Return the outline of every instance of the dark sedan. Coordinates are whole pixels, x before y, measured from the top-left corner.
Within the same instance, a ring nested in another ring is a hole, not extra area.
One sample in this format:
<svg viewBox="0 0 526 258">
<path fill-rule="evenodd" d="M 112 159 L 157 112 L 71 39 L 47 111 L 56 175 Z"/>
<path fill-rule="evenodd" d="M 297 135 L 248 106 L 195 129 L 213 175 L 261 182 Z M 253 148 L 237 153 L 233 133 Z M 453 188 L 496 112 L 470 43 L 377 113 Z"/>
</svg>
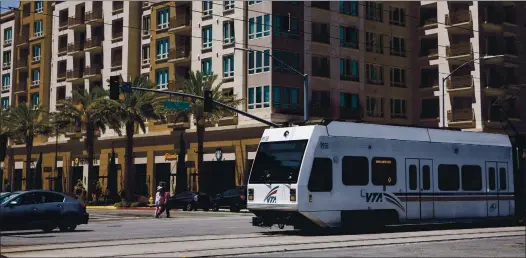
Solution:
<svg viewBox="0 0 526 258">
<path fill-rule="evenodd" d="M 168 207 L 171 209 L 182 209 L 185 211 L 190 211 L 199 209 L 203 209 L 204 211 L 208 211 L 211 207 L 211 201 L 209 196 L 205 194 L 201 193 L 196 193 L 188 191 L 184 192 L 178 193 L 168 199 Z"/>
<path fill-rule="evenodd" d="M 84 224 L 88 224 L 89 215 L 86 211 L 86 203 L 61 193 L 51 191 L 39 190 L 32 190 L 28 191 L 21 191 L 4 194 L 0 196 L 0 227 L 2 231 L 9 230 L 17 230 L 40 229 L 48 233 L 58 227 L 62 231 L 74 231 L 78 225 Z"/>
<path fill-rule="evenodd" d="M 214 211 L 218 211 L 221 208 L 228 208 L 232 212 L 238 212 L 242 209 L 246 209 L 246 189 L 241 187 L 237 188 L 228 190 L 218 195 L 212 201 Z"/>
</svg>

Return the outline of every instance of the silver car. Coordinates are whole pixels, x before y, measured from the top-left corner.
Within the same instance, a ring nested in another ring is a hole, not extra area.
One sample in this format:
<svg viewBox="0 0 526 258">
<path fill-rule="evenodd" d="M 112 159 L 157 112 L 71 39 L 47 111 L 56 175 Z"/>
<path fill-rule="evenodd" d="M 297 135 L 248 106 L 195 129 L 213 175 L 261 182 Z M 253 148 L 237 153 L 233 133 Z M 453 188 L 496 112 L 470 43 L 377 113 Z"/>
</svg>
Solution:
<svg viewBox="0 0 526 258">
<path fill-rule="evenodd" d="M 31 190 L 29 191 L 20 191 L 9 193 L 2 193 L 0 196 L 0 227 L 2 231 L 11 230 L 19 230 L 40 229 L 48 233 L 58 227 L 62 231 L 74 231 L 79 224 L 88 224 L 89 219 L 89 215 L 86 211 L 86 203 L 59 192 L 40 190 Z"/>
</svg>

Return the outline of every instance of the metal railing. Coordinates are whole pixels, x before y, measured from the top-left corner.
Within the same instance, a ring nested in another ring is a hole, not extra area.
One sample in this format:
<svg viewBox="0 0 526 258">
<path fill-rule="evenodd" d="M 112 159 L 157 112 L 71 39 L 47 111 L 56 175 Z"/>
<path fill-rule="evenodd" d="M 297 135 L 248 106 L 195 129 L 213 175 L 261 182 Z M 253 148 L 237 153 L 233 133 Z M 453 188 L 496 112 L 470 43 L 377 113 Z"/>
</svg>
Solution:
<svg viewBox="0 0 526 258">
<path fill-rule="evenodd" d="M 181 47 L 176 47 L 176 49 L 171 49 L 169 53 L 169 59 L 179 59 L 186 58 L 190 57 L 190 47 L 188 46 L 179 46 Z"/>
<path fill-rule="evenodd" d="M 172 29 L 173 29 L 186 26 L 190 26 L 191 24 L 191 16 L 187 14 L 180 14 L 175 17 L 170 18 L 169 26 L 171 30 Z"/>
<path fill-rule="evenodd" d="M 102 70 L 100 65 L 92 65 L 85 68 L 84 76 L 90 76 L 97 75 L 101 74 L 101 70 Z"/>
<path fill-rule="evenodd" d="M 85 44 L 82 40 L 81 42 L 76 42 L 68 44 L 67 48 L 67 52 L 69 53 L 81 51 L 84 49 Z"/>
<path fill-rule="evenodd" d="M 83 77 L 84 71 L 80 69 L 76 69 L 78 70 L 69 70 L 65 73 L 67 73 L 67 79 L 75 79 Z"/>
<path fill-rule="evenodd" d="M 102 10 L 97 10 L 99 11 L 94 11 L 86 12 L 85 15 L 85 20 L 88 21 L 98 20 L 103 19 L 103 14 Z"/>
<path fill-rule="evenodd" d="M 69 17 L 68 20 L 68 26 L 71 27 L 79 25 L 83 25 L 85 22 L 85 20 L 83 16 L 81 15 L 80 15 L 73 17 Z"/>
<path fill-rule="evenodd" d="M 102 45 L 102 40 L 101 38 L 96 36 L 92 36 L 92 37 L 87 39 L 85 43 L 85 47 L 86 49 L 88 48 L 101 47 Z"/>
<path fill-rule="evenodd" d="M 468 43 L 454 44 L 454 45 L 446 47 L 446 49 L 448 57 L 462 56 L 465 55 L 473 55 L 472 46 L 470 42 Z"/>
<path fill-rule="evenodd" d="M 472 17 L 471 12 L 470 10 L 463 10 L 461 11 L 451 12 L 450 14 L 446 14 L 446 24 L 450 26 L 453 26 L 458 24 L 470 22 L 472 21 Z"/>
<path fill-rule="evenodd" d="M 474 119 L 474 110 L 471 108 L 464 108 L 462 109 L 458 109 L 448 110 L 447 117 L 448 121 L 454 122 L 467 121 L 473 121 Z"/>
<path fill-rule="evenodd" d="M 460 76 L 452 76 L 448 79 L 447 84 L 447 88 L 450 89 L 473 88 L 473 79 L 472 75 L 462 75 Z"/>
</svg>

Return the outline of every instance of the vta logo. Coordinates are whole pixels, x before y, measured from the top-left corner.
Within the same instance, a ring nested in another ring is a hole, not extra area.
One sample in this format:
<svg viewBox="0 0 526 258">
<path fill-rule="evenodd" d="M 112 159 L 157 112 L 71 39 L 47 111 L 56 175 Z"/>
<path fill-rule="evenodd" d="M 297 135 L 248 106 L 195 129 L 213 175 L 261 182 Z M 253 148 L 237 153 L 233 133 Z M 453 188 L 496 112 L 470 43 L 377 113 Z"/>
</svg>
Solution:
<svg viewBox="0 0 526 258">
<path fill-rule="evenodd" d="M 383 193 L 381 192 L 373 192 L 369 193 L 366 193 L 366 202 L 383 202 Z"/>
<path fill-rule="evenodd" d="M 276 203 L 276 196 L 279 186 L 275 186 L 277 187 L 272 188 L 266 196 L 263 201 L 263 202 L 272 203 Z"/>
</svg>

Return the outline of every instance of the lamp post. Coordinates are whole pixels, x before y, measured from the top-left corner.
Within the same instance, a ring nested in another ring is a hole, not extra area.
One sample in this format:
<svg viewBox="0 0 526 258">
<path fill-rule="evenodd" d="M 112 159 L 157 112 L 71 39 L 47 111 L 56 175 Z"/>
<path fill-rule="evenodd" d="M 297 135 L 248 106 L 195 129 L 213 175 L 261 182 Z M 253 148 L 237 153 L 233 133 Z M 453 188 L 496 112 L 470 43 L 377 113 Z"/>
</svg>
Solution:
<svg viewBox="0 0 526 258">
<path fill-rule="evenodd" d="M 235 47 L 234 49 L 236 50 L 240 50 L 250 52 L 259 52 L 269 56 L 274 59 L 278 61 L 286 66 L 294 72 L 299 75 L 303 77 L 304 83 L 304 119 L 306 123 L 309 119 L 308 98 L 308 75 L 300 72 L 295 69 L 281 60 L 277 58 L 270 54 L 268 54 L 263 51 L 251 49 Z"/>
<path fill-rule="evenodd" d="M 458 70 L 464 66 L 470 63 L 480 60 L 485 60 L 495 58 L 503 57 L 505 55 L 494 55 L 490 56 L 485 56 L 468 61 L 464 63 L 451 72 L 451 73 L 442 79 L 442 127 L 445 127 L 445 118 L 446 120 L 445 111 L 445 81 L 450 77 Z"/>
</svg>

